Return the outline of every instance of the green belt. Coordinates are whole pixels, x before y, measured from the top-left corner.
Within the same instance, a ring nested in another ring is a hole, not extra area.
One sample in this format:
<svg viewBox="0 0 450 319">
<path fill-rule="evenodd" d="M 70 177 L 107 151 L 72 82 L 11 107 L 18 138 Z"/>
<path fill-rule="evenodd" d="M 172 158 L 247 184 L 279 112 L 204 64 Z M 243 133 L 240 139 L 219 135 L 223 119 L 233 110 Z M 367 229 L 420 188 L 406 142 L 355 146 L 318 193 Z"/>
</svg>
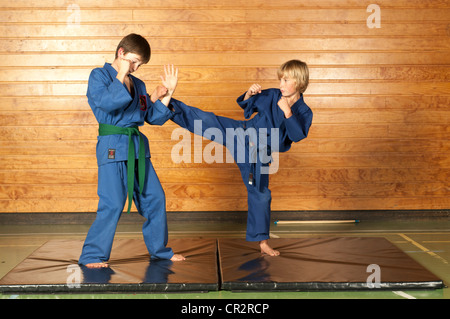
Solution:
<svg viewBox="0 0 450 319">
<path fill-rule="evenodd" d="M 138 166 L 139 186 L 140 194 L 142 194 L 144 184 L 145 176 L 145 147 L 143 138 L 139 131 L 137 126 L 128 128 L 115 126 L 106 124 L 99 123 L 99 136 L 114 135 L 119 134 L 128 136 L 128 141 L 129 145 L 128 150 L 127 178 L 128 194 L 128 208 L 127 213 L 130 213 L 132 203 L 134 184 L 135 158 L 135 146 L 132 140 L 132 135 L 139 135 L 139 151 Z"/>
</svg>

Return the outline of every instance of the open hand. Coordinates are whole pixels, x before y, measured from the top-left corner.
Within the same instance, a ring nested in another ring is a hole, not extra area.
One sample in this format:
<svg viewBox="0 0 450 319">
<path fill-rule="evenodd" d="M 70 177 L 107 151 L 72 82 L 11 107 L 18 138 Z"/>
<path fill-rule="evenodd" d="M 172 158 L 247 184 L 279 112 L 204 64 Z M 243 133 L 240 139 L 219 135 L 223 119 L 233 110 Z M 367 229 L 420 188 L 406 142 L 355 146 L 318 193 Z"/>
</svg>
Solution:
<svg viewBox="0 0 450 319">
<path fill-rule="evenodd" d="M 172 95 L 176 88 L 178 80 L 178 68 L 174 69 L 174 65 L 164 65 L 164 69 L 165 75 L 161 76 L 162 82 L 165 88 L 166 87 L 168 91 L 168 95 Z"/>
<path fill-rule="evenodd" d="M 167 89 L 166 93 L 161 100 L 161 101 L 164 105 L 169 106 L 170 101 L 175 90 L 177 85 L 178 79 L 178 68 L 174 69 L 174 65 L 166 65 L 168 66 L 164 66 L 164 72 L 165 72 L 164 76 L 161 76 L 163 86 Z"/>
</svg>

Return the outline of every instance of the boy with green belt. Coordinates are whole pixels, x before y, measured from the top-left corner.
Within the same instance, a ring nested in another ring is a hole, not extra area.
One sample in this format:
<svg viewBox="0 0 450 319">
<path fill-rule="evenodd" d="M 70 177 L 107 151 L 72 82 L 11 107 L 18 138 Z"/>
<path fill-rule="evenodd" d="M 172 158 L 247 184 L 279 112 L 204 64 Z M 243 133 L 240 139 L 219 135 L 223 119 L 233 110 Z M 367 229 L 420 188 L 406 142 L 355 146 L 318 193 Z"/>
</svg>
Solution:
<svg viewBox="0 0 450 319">
<path fill-rule="evenodd" d="M 89 104 L 99 124 L 99 133 L 96 153 L 98 166 L 98 190 L 99 202 L 96 218 L 87 235 L 78 264 L 91 268 L 107 267 L 116 228 L 128 195 L 128 212 L 130 212 L 132 197 L 140 214 L 146 218 L 142 228 L 144 240 L 152 259 L 169 259 L 173 261 L 185 260 L 183 256 L 173 253 L 172 249 L 167 247 L 168 235 L 164 192 L 150 160 L 149 140 L 139 131 L 138 127 L 144 125 L 144 121 L 153 125 L 162 125 L 174 115 L 167 107 L 176 85 L 177 77 L 173 70 L 167 70 L 163 82 L 164 86 L 174 88 L 169 91 L 160 85 L 149 97 L 144 82 L 130 74 L 149 61 L 151 52 L 148 42 L 141 35 L 131 34 L 122 39 L 117 48 L 114 62 L 93 70 L 90 75 L 87 94 Z M 169 82 L 174 81 L 175 86 Z"/>
</svg>

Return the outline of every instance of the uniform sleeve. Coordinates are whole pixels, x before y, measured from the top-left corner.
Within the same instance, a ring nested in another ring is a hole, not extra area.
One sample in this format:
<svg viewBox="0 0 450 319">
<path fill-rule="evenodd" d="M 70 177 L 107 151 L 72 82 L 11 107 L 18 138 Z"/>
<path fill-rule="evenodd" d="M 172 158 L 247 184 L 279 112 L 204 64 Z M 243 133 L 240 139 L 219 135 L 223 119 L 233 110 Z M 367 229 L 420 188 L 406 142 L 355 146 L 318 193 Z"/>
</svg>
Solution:
<svg viewBox="0 0 450 319">
<path fill-rule="evenodd" d="M 153 125 L 162 125 L 167 121 L 173 117 L 174 113 L 159 100 L 158 100 L 154 103 L 152 103 L 152 102 L 149 95 L 147 93 L 147 98 L 150 103 L 148 111 L 145 118 L 146 122 Z"/>
<path fill-rule="evenodd" d="M 244 115 L 246 119 L 250 118 L 254 112 L 262 112 L 269 108 L 271 104 L 272 92 L 269 88 L 269 90 L 264 90 L 260 93 L 251 97 L 244 101 L 245 93 L 238 97 L 237 102 L 240 107 L 244 110 Z"/>
<path fill-rule="evenodd" d="M 294 142 L 298 142 L 303 139 L 307 137 L 312 121 L 313 114 L 310 108 L 304 103 L 300 108 L 293 112 L 293 114 L 290 118 L 284 119 L 284 121 L 286 128 L 287 134 L 290 140 Z"/>
<path fill-rule="evenodd" d="M 116 78 L 111 82 L 110 78 L 99 69 L 93 69 L 89 78 L 87 94 L 88 100 L 90 105 L 101 109 L 105 112 L 110 113 L 125 107 L 132 101 L 132 97 L 122 83 Z"/>
</svg>

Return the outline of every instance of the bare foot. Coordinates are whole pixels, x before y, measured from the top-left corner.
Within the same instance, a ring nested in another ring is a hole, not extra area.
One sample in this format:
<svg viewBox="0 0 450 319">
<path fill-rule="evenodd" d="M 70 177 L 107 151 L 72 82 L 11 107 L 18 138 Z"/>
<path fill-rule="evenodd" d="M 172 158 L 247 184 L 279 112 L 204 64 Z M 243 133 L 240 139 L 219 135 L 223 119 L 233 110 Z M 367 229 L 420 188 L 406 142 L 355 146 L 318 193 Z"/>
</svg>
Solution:
<svg viewBox="0 0 450 319">
<path fill-rule="evenodd" d="M 168 92 L 167 88 L 161 85 L 158 85 L 155 89 L 151 95 L 151 101 L 154 103 L 159 99 L 163 98 L 167 93 Z"/>
<path fill-rule="evenodd" d="M 109 266 L 109 264 L 104 262 L 99 262 L 101 263 L 91 263 L 84 265 L 88 268 L 95 269 L 104 268 L 108 268 Z"/>
<path fill-rule="evenodd" d="M 169 260 L 174 261 L 183 261 L 187 259 L 183 256 L 179 254 L 174 254 L 172 258 Z"/>
<path fill-rule="evenodd" d="M 280 254 L 280 252 L 271 248 L 268 243 L 268 240 L 263 240 L 259 242 L 261 251 L 262 254 L 266 254 L 270 256 L 279 256 Z"/>
</svg>

